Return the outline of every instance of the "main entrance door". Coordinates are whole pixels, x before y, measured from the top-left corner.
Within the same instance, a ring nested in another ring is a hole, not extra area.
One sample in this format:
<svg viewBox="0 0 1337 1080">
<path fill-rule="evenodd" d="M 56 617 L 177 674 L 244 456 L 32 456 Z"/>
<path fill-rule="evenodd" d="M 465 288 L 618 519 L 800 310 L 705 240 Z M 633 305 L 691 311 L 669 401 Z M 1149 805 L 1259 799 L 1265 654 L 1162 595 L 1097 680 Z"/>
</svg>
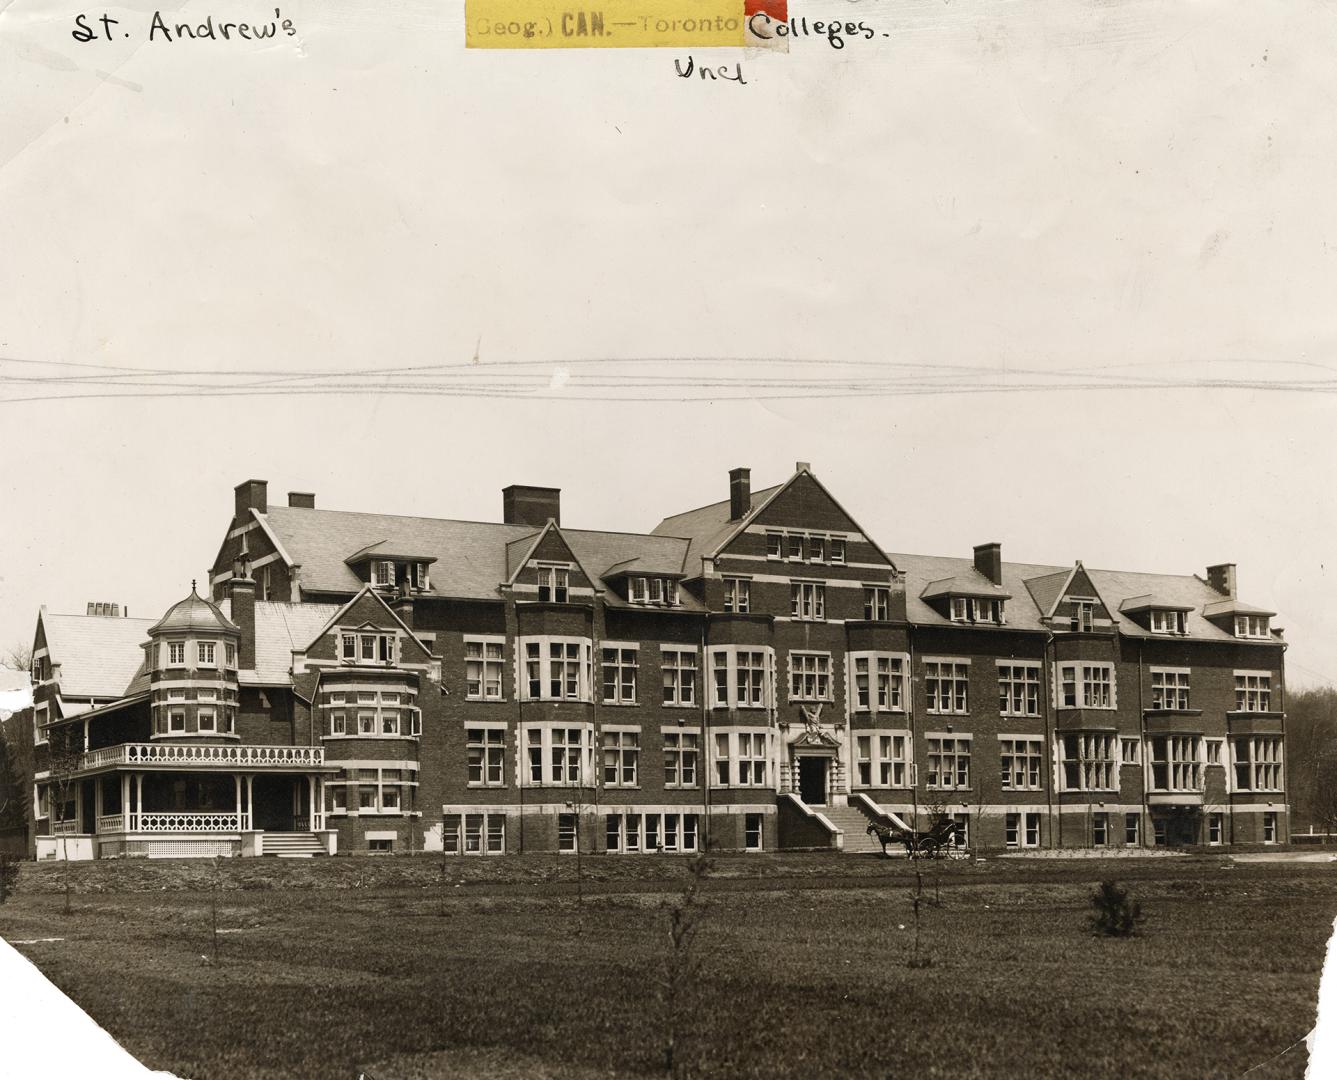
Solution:
<svg viewBox="0 0 1337 1080">
<path fill-rule="evenodd" d="M 827 801 L 827 782 L 828 760 L 825 756 L 806 755 L 799 757 L 799 794 L 804 803 L 811 805 L 825 805 Z"/>
<path fill-rule="evenodd" d="M 256 775 L 253 782 L 253 828 L 268 831 L 292 831 L 295 826 L 295 790 L 296 778 L 289 776 Z"/>
</svg>

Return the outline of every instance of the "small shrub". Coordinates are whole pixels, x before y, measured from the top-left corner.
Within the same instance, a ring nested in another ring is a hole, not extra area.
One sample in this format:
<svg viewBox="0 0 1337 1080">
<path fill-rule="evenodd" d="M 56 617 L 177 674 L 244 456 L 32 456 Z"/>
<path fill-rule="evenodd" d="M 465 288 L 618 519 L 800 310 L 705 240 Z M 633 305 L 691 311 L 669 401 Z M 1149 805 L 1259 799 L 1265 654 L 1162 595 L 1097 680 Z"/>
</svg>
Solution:
<svg viewBox="0 0 1337 1080">
<path fill-rule="evenodd" d="M 1090 902 L 1094 910 L 1090 918 L 1093 932 L 1110 936 L 1126 937 L 1134 933 L 1137 924 L 1142 918 L 1140 903 L 1129 898 L 1128 891 L 1112 881 L 1106 880 L 1090 894 Z"/>
</svg>

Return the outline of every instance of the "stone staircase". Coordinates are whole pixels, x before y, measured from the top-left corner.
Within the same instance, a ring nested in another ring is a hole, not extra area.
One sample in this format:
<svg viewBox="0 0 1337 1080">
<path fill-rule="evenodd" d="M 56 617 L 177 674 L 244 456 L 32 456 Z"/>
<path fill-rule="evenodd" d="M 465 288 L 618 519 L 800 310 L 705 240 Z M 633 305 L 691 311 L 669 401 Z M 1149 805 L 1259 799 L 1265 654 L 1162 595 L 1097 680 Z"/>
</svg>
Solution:
<svg viewBox="0 0 1337 1080">
<path fill-rule="evenodd" d="M 307 832 L 267 832 L 263 834 L 263 854 L 286 858 L 306 858 L 325 854 L 325 848 L 313 833 Z"/>
<path fill-rule="evenodd" d="M 882 849 L 880 844 L 874 836 L 868 835 L 866 830 L 870 820 L 859 808 L 848 806 L 828 806 L 815 808 L 843 832 L 843 850 L 848 853 L 880 853 Z"/>
</svg>

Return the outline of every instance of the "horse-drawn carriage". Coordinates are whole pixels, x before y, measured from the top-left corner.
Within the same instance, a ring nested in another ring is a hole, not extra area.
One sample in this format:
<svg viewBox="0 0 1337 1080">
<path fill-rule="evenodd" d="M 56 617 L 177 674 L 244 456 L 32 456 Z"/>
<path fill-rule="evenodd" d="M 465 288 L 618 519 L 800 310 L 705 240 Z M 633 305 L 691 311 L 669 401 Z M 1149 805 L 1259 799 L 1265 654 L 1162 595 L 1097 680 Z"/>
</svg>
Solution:
<svg viewBox="0 0 1337 1080">
<path fill-rule="evenodd" d="M 937 821 L 928 831 L 906 830 L 871 822 L 865 832 L 876 837 L 882 846 L 882 854 L 886 856 L 888 843 L 900 843 L 905 847 L 907 856 L 931 858 L 955 849 L 956 825 L 950 818 Z"/>
</svg>

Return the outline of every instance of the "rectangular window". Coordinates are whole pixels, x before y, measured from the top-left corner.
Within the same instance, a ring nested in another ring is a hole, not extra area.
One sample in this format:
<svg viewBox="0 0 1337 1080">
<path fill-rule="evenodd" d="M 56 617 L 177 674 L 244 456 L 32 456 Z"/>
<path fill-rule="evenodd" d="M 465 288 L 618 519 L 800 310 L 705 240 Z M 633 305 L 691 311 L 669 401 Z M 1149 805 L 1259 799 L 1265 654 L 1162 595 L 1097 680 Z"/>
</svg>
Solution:
<svg viewBox="0 0 1337 1080">
<path fill-rule="evenodd" d="M 1092 815 L 1092 843 L 1094 847 L 1106 847 L 1108 843 L 1108 812 L 1097 812 Z"/>
<path fill-rule="evenodd" d="M 820 583 L 804 582 L 791 582 L 791 617 L 805 621 L 820 621 L 825 619 L 825 585 Z"/>
<path fill-rule="evenodd" d="M 1156 609 L 1151 612 L 1150 626 L 1153 633 L 1183 635 L 1186 631 L 1186 612 Z"/>
<path fill-rule="evenodd" d="M 358 730 L 360 735 L 374 735 L 376 731 L 376 713 L 367 711 L 360 711 L 358 714 Z"/>
<path fill-rule="evenodd" d="M 1013 663 L 999 663 L 998 668 L 1000 711 L 1001 715 L 1035 717 L 1040 715 L 1040 672 L 1038 664 Z"/>
<path fill-rule="evenodd" d="M 1038 847 L 1040 843 L 1041 814 L 1031 812 L 1024 814 L 1024 847 Z"/>
<path fill-rule="evenodd" d="M 853 673 L 854 711 L 903 711 L 904 672 L 904 661 L 902 657 L 886 653 L 849 653 L 848 657 Z"/>
<path fill-rule="evenodd" d="M 1202 790 L 1202 738 L 1197 736 L 1155 736 L 1149 739 L 1149 752 L 1152 777 L 1151 788 L 1158 791 L 1185 791 L 1194 792 Z"/>
<path fill-rule="evenodd" d="M 750 813 L 745 815 L 745 849 L 749 851 L 761 851 L 763 847 L 763 814 Z"/>
<path fill-rule="evenodd" d="M 1277 842 L 1278 836 L 1278 814 L 1274 811 L 1265 811 L 1263 814 L 1263 842 L 1267 844 L 1273 844 Z"/>
<path fill-rule="evenodd" d="M 381 734 L 386 735 L 396 735 L 400 734 L 400 716 L 398 710 L 383 710 L 381 714 Z"/>
<path fill-rule="evenodd" d="M 830 678 L 831 658 L 829 654 L 790 652 L 789 657 L 791 681 L 790 696 L 791 700 L 809 701 L 831 701 L 831 682 Z"/>
<path fill-rule="evenodd" d="M 767 559 L 782 559 L 784 551 L 784 539 L 783 534 L 775 532 L 768 532 L 766 535 L 767 547 Z"/>
<path fill-rule="evenodd" d="M 1079 632 L 1092 632 L 1094 628 L 1096 601 L 1089 599 L 1073 599 L 1072 630 Z"/>
<path fill-rule="evenodd" d="M 574 852 L 577 848 L 578 837 L 577 816 L 573 814 L 558 814 L 558 852 Z"/>
<path fill-rule="evenodd" d="M 564 727 L 531 725 L 527 727 L 526 746 L 528 757 L 530 783 L 560 786 L 572 786 L 582 783 L 582 763 L 587 757 L 586 729 L 578 727 Z"/>
<path fill-rule="evenodd" d="M 502 700 L 504 642 L 500 639 L 482 638 L 466 638 L 464 642 L 465 650 L 466 700 Z"/>
<path fill-rule="evenodd" d="M 1005 846 L 1010 848 L 1020 846 L 1020 813 L 1005 813 Z"/>
<path fill-rule="evenodd" d="M 750 609 L 750 580 L 743 578 L 726 578 L 724 580 L 724 612 L 748 613 Z"/>
<path fill-rule="evenodd" d="M 504 786 L 504 730 L 489 728 L 470 728 L 466 730 L 467 750 L 467 766 L 468 784 L 472 786 Z"/>
<path fill-rule="evenodd" d="M 1023 737 L 1011 736 L 1000 738 L 1001 768 L 1001 787 L 1010 790 L 1038 790 L 1041 785 L 1041 773 L 1043 754 L 1043 741 L 1041 737 Z"/>
<path fill-rule="evenodd" d="M 664 732 L 664 754 L 665 786 L 675 788 L 696 787 L 700 737 L 697 732 L 671 732 Z"/>
<path fill-rule="evenodd" d="M 572 700 L 589 701 L 591 689 L 591 644 L 588 639 L 546 638 L 519 639 L 525 660 L 525 677 L 521 684 L 525 700 Z"/>
<path fill-rule="evenodd" d="M 1253 735 L 1232 738 L 1235 770 L 1235 789 L 1241 791 L 1282 791 L 1282 736 Z"/>
<path fill-rule="evenodd" d="M 1190 704 L 1189 671 L 1180 669 L 1153 669 L 1151 670 L 1152 684 L 1152 709 L 1157 710 L 1189 710 Z"/>
<path fill-rule="evenodd" d="M 386 587 L 395 585 L 395 565 L 393 561 L 385 560 L 373 560 L 372 565 L 372 584 L 376 587 Z"/>
<path fill-rule="evenodd" d="M 675 649 L 666 647 L 661 649 L 663 698 L 663 703 L 667 705 L 693 705 L 695 701 L 695 692 L 697 668 L 697 655 L 694 649 Z"/>
<path fill-rule="evenodd" d="M 649 598 L 649 591 L 647 578 L 639 576 L 630 578 L 629 601 L 635 604 L 643 604 L 648 602 Z"/>
<path fill-rule="evenodd" d="M 826 561 L 826 556 L 827 542 L 825 537 L 817 537 L 815 536 L 808 539 L 809 557 L 809 561 L 823 563 Z"/>
<path fill-rule="evenodd" d="M 1126 813 L 1125 817 L 1124 830 L 1124 842 L 1126 847 L 1135 847 L 1139 845 L 1140 839 L 1140 815 L 1136 813 Z"/>
<path fill-rule="evenodd" d="M 1269 673 L 1261 672 L 1236 672 L 1234 677 L 1235 683 L 1235 710 L 1243 712 L 1271 712 L 1271 677 Z"/>
<path fill-rule="evenodd" d="M 216 712 L 212 709 L 199 709 L 197 712 L 197 727 L 200 732 L 212 732 L 216 731 Z"/>
<path fill-rule="evenodd" d="M 1121 760 L 1123 764 L 1136 765 L 1140 763 L 1140 740 L 1136 738 L 1121 738 Z"/>
<path fill-rule="evenodd" d="M 216 647 L 214 642 L 206 642 L 202 641 L 197 643 L 197 661 L 200 666 L 215 666 L 215 651 Z"/>
<path fill-rule="evenodd" d="M 1269 617 L 1260 615 L 1236 615 L 1235 620 L 1235 636 L 1241 638 L 1265 639 L 1270 636 L 1269 625 Z"/>
<path fill-rule="evenodd" d="M 1206 740 L 1205 744 L 1206 752 L 1206 764 L 1214 766 L 1219 766 L 1223 765 L 1223 753 L 1224 739 L 1215 738 Z"/>
<path fill-rule="evenodd" d="M 968 687 L 969 665 L 964 662 L 942 661 L 925 661 L 925 684 L 928 712 L 940 714 L 963 714 L 968 712 Z"/>
<path fill-rule="evenodd" d="M 769 652 L 730 646 L 710 650 L 713 681 L 713 708 L 764 708 L 770 702 L 769 683 L 770 665 Z"/>
<path fill-rule="evenodd" d="M 617 705 L 634 705 L 636 701 L 637 647 L 618 646 L 602 648 L 602 669 L 603 703 Z"/>
<path fill-rule="evenodd" d="M 330 812 L 345 813 L 347 809 L 347 787 L 341 784 L 331 784 L 328 788 L 330 795 Z"/>
<path fill-rule="evenodd" d="M 347 735 L 347 719 L 345 710 L 332 710 L 330 714 L 331 720 L 331 724 L 330 731 L 332 735 Z"/>
<path fill-rule="evenodd" d="M 804 549 L 803 537 L 800 535 L 787 535 L 787 559 L 803 561 Z"/>
<path fill-rule="evenodd" d="M 928 738 L 928 765 L 927 788 L 937 790 L 969 789 L 970 785 L 970 770 L 971 736 L 939 736 Z"/>
<path fill-rule="evenodd" d="M 716 732 L 715 763 L 718 783 L 722 786 L 766 786 L 767 762 L 766 734 L 762 732 Z"/>
<path fill-rule="evenodd" d="M 846 561 L 846 540 L 842 538 L 832 538 L 830 541 L 830 562 L 834 565 L 843 565 Z"/>
<path fill-rule="evenodd" d="M 856 787 L 906 787 L 908 764 L 907 748 L 908 740 L 907 735 L 871 731 L 855 733 L 856 763 Z"/>
<path fill-rule="evenodd" d="M 1220 845 L 1223 840 L 1223 814 L 1218 812 L 1214 812 L 1207 815 L 1207 823 L 1208 843 L 1211 845 Z"/>
<path fill-rule="evenodd" d="M 180 641 L 168 642 L 168 660 L 169 666 L 183 666 L 185 662 L 184 658 L 185 654 L 185 643 Z"/>
<path fill-rule="evenodd" d="M 169 710 L 168 715 L 168 731 L 178 733 L 185 731 L 185 714 L 183 710 Z"/>
<path fill-rule="evenodd" d="M 227 669 L 236 669 L 237 665 L 237 646 L 231 643 L 227 643 L 225 647 L 225 660 Z"/>
<path fill-rule="evenodd" d="M 569 589 L 569 569 L 561 566 L 539 565 L 537 569 L 538 589 L 538 597 L 541 602 L 565 603 L 568 599 Z"/>
<path fill-rule="evenodd" d="M 1061 762 L 1064 790 L 1071 791 L 1103 791 L 1116 789 L 1115 752 L 1117 743 L 1115 735 L 1084 733 L 1080 734 L 1066 734 L 1061 737 Z"/>
<path fill-rule="evenodd" d="M 970 848 L 970 821 L 968 813 L 953 813 L 952 818 L 954 829 L 951 841 L 952 846 L 962 850 Z"/>
<path fill-rule="evenodd" d="M 1113 664 L 1061 664 L 1059 668 L 1060 708 L 1071 708 L 1111 709 L 1115 707 Z"/>
<path fill-rule="evenodd" d="M 603 741 L 603 779 L 605 787 L 635 787 L 638 783 L 639 733 L 635 731 L 604 731 L 602 735 Z"/>
<path fill-rule="evenodd" d="M 878 586 L 864 586 L 864 620 L 869 621 L 885 621 L 889 620 L 890 596 L 889 588 Z"/>
</svg>

